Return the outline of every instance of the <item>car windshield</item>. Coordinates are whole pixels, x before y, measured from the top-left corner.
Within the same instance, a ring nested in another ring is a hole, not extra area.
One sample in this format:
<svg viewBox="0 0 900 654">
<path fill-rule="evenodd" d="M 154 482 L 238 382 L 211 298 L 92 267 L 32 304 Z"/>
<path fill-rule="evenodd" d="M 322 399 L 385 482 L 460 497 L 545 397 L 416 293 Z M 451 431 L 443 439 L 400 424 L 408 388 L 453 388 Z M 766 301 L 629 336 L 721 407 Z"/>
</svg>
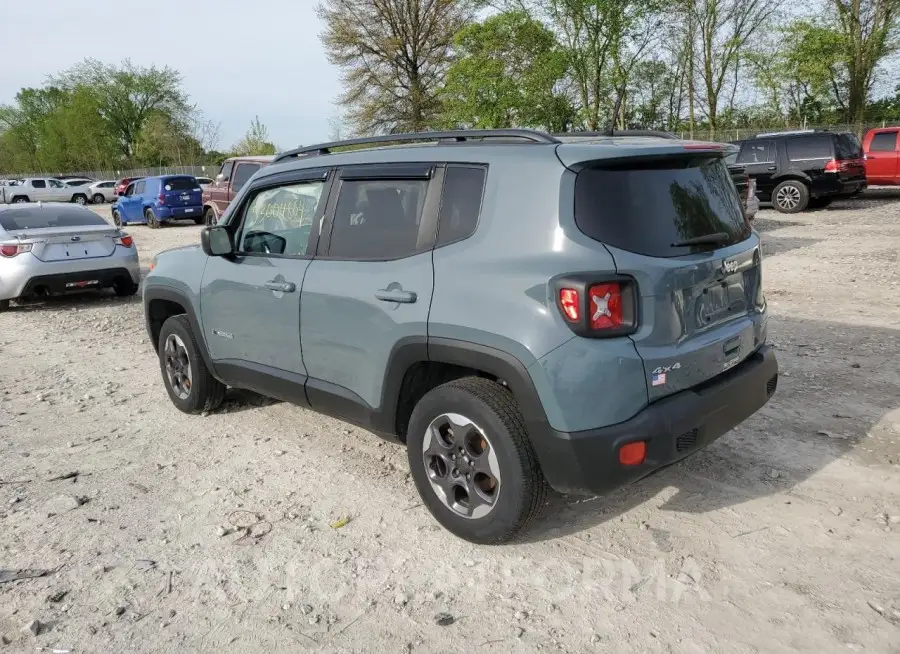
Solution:
<svg viewBox="0 0 900 654">
<path fill-rule="evenodd" d="M 85 226 L 98 226 L 109 224 L 96 214 L 89 210 L 64 208 L 60 209 L 51 209 L 45 206 L 41 208 L 11 209 L 0 213 L 0 226 L 6 231 L 14 231 L 53 228 L 67 228 Z"/>
</svg>

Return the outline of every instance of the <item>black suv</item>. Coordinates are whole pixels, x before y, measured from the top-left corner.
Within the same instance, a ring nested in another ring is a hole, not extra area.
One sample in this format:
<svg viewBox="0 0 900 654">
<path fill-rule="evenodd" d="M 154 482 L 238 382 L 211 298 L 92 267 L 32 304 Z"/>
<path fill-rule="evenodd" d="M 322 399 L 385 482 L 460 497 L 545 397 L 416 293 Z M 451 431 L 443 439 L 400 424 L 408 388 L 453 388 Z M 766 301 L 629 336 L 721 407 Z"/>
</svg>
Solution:
<svg viewBox="0 0 900 654">
<path fill-rule="evenodd" d="M 808 208 L 821 208 L 827 206 L 833 199 L 854 196 L 866 187 L 864 156 L 858 139 L 853 133 L 805 130 L 761 134 L 742 142 L 737 162 L 745 167 L 749 175 L 756 180 L 757 197 L 764 202 L 770 202 L 777 211 L 784 213 L 796 213 Z"/>
</svg>

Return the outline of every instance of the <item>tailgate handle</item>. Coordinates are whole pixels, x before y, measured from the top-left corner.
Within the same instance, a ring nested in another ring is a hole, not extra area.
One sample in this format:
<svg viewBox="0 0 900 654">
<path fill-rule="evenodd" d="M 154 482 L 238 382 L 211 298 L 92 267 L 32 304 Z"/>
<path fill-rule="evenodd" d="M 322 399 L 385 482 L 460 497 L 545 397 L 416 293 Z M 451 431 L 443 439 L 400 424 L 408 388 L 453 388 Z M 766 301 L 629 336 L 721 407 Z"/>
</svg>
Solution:
<svg viewBox="0 0 900 654">
<path fill-rule="evenodd" d="M 730 339 L 724 343 L 724 352 L 726 356 L 731 354 L 740 349 L 741 341 L 741 336 L 737 336 Z"/>
</svg>

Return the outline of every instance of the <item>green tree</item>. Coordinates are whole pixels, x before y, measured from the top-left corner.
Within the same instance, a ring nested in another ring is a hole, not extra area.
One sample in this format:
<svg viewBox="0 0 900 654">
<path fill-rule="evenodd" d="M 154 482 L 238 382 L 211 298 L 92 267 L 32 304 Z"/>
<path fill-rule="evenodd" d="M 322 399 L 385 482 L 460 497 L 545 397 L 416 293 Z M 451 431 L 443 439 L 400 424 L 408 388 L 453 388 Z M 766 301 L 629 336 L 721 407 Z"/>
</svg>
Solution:
<svg viewBox="0 0 900 654">
<path fill-rule="evenodd" d="M 340 98 L 353 131 L 357 133 L 419 131 L 433 127 L 440 121 L 441 110 L 439 96 L 447 69 L 451 62 L 451 46 L 455 33 L 472 20 L 477 0 L 323 0 L 316 12 L 326 27 L 321 36 L 329 61 L 340 69 L 345 91 Z"/>
<path fill-rule="evenodd" d="M 231 148 L 234 155 L 242 156 L 249 155 L 272 155 L 276 153 L 276 148 L 270 139 L 268 130 L 266 126 L 262 123 L 257 115 L 252 122 L 246 134 Z"/>
<path fill-rule="evenodd" d="M 117 140 L 122 155 L 130 159 L 134 154 L 135 146 L 141 131 L 150 116 L 164 114 L 173 121 L 183 124 L 187 122 L 193 110 L 181 85 L 181 76 L 177 71 L 168 67 L 140 67 L 126 59 L 119 67 L 91 59 L 87 60 L 60 74 L 52 83 L 66 89 L 84 88 L 92 90 L 96 97 L 99 114 L 108 124 L 111 132 Z"/>
<path fill-rule="evenodd" d="M 497 128 L 520 126 L 542 128 L 552 131 L 565 131 L 575 117 L 571 101 L 558 89 L 567 72 L 567 55 L 559 46 L 553 33 L 522 11 L 509 11 L 492 16 L 483 22 L 467 26 L 457 34 L 453 45 L 458 57 L 448 71 L 442 96 L 445 124 L 456 127 Z"/>
</svg>

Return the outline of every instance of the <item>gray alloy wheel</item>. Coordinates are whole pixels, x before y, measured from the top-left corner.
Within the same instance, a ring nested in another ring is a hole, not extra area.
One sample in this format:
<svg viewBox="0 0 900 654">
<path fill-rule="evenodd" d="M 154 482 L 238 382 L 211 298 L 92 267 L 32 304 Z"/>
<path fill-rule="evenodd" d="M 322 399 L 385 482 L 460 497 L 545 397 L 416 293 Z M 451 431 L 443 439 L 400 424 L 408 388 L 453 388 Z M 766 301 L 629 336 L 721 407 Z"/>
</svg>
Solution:
<svg viewBox="0 0 900 654">
<path fill-rule="evenodd" d="M 165 368 L 169 385 L 176 396 L 182 400 L 186 400 L 190 395 L 193 383 L 189 354 L 183 340 L 175 333 L 168 335 L 164 346 Z"/>
<path fill-rule="evenodd" d="M 117 209 L 113 209 L 112 212 L 113 221 L 115 226 L 120 227 L 122 226 L 122 222 L 120 213 Z"/>
<path fill-rule="evenodd" d="M 784 185 L 779 189 L 775 199 L 777 205 L 782 209 L 786 211 L 792 211 L 799 205 L 801 198 L 800 191 L 796 186 L 790 185 Z"/>
<path fill-rule="evenodd" d="M 72 202 L 83 206 L 87 204 L 87 200 L 86 196 L 80 194 L 73 196 L 72 201 Z"/>
<path fill-rule="evenodd" d="M 93 195 L 92 202 L 95 204 L 102 204 L 106 203 L 105 196 L 99 193 L 97 193 Z"/>
<path fill-rule="evenodd" d="M 426 430 L 422 445 L 423 458 L 431 487 L 442 503 L 458 515 L 466 518 L 475 519 L 484 517 L 494 508 L 502 487 L 500 468 L 496 455 L 488 437 L 482 429 L 471 420 L 457 413 L 446 413 L 435 418 Z"/>
</svg>

